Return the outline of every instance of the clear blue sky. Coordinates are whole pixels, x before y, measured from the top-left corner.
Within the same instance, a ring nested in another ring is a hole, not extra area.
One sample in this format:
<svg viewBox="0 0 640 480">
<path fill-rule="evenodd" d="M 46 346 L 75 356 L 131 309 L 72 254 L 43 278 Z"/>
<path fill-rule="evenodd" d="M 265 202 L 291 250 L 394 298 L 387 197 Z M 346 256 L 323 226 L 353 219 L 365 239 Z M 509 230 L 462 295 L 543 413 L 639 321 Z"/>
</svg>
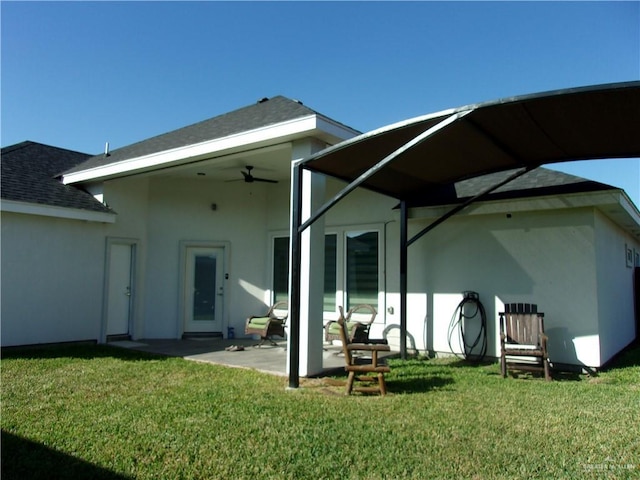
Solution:
<svg viewBox="0 0 640 480">
<path fill-rule="evenodd" d="M 563 88 L 640 79 L 640 1 L 577 2 L 197 2 L 1 2 L 1 142 L 4 147 L 26 139 L 89 153 L 101 153 L 107 140 L 116 148 L 251 104 L 262 97 L 280 94 L 300 100 L 315 110 L 362 131 L 438 110 L 499 98 Z M 553 168 L 624 188 L 636 205 L 640 205 L 640 159 L 610 161 L 578 162 Z"/>
</svg>

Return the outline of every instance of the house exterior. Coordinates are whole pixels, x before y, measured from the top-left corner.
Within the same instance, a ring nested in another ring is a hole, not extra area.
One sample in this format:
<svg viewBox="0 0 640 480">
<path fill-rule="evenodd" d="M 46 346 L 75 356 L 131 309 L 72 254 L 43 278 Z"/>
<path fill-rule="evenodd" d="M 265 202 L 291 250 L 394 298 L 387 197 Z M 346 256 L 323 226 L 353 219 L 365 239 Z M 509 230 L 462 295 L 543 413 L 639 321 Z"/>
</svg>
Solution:
<svg viewBox="0 0 640 480">
<path fill-rule="evenodd" d="M 290 179 L 291 163 L 360 133 L 286 97 L 276 97 L 94 157 L 27 142 L 2 150 L 2 346 L 88 340 L 104 342 L 117 338 L 180 338 L 199 335 L 242 336 L 246 318 L 287 297 L 288 282 Z M 507 302 L 535 302 L 546 315 L 552 362 L 598 368 L 636 337 L 633 274 L 640 250 L 640 213 L 624 193 L 616 188 L 539 168 L 452 218 L 414 244 L 409 251 L 408 344 L 417 351 L 443 352 L 460 351 L 447 337 L 451 319 L 464 291 L 478 292 L 487 314 L 488 356 L 498 356 L 497 314 Z M 308 318 L 314 326 L 313 349 L 322 344 L 322 323 L 337 317 L 337 307 L 373 303 L 379 312 L 371 333 L 397 344 L 399 295 L 399 233 L 397 200 L 365 190 L 357 190 L 327 214 L 322 229 L 325 250 L 311 254 L 311 284 L 323 311 L 322 318 Z M 411 209 L 409 229 L 417 232 L 440 215 L 455 199 L 440 196 L 424 207 Z M 487 176 L 457 184 L 458 198 L 469 196 L 496 178 Z M 324 184 L 322 201 L 340 191 L 340 180 L 312 178 Z M 75 196 L 62 202 L 54 195 L 39 199 L 36 194 L 41 185 Z M 319 366 L 309 359 L 302 375 L 317 373 Z M 36 179 L 24 172 L 39 171 Z"/>
<path fill-rule="evenodd" d="M 104 274 L 104 244 L 108 226 L 116 221 L 116 214 L 83 190 L 63 184 L 54 177 L 67 169 L 86 160 L 88 155 L 30 142 L 25 142 L 2 149 L 1 154 L 1 277 L 1 334 L 2 346 L 18 345 L 98 339 L 102 306 Z"/>
</svg>

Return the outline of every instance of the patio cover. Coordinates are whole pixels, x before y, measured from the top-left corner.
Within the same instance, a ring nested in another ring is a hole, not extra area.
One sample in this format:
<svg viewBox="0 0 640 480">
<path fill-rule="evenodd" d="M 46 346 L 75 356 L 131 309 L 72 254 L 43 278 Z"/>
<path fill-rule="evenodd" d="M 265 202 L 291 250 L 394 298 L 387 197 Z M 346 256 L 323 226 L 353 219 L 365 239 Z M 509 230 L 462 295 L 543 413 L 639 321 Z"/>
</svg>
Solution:
<svg viewBox="0 0 640 480">
<path fill-rule="evenodd" d="M 433 190 L 475 176 L 521 167 L 575 160 L 636 157 L 640 155 L 640 81 L 571 89 L 516 97 L 461 107 L 412 119 L 369 132 L 331 147 L 303 160 L 304 168 L 352 182 L 372 168 L 377 169 L 358 185 L 407 202 L 412 206 L 419 205 L 423 196 Z M 381 166 L 377 163 L 394 153 L 398 154 Z"/>
<path fill-rule="evenodd" d="M 378 129 L 343 142 L 304 159 L 294 165 L 292 180 L 292 248 L 290 307 L 290 388 L 298 387 L 300 304 L 300 251 L 301 233 L 310 225 L 355 188 L 362 187 L 396 198 L 401 201 L 401 234 L 400 277 L 401 301 L 400 309 L 401 349 L 404 357 L 406 328 L 406 248 L 413 241 L 406 238 L 407 208 L 420 205 L 441 189 L 450 189 L 458 181 L 490 173 L 520 168 L 522 174 L 543 164 L 577 160 L 640 157 L 640 81 L 628 82 L 562 90 L 509 98 L 457 108 L 419 117 Z M 303 169 L 342 179 L 349 184 L 303 223 L 301 215 Z"/>
</svg>

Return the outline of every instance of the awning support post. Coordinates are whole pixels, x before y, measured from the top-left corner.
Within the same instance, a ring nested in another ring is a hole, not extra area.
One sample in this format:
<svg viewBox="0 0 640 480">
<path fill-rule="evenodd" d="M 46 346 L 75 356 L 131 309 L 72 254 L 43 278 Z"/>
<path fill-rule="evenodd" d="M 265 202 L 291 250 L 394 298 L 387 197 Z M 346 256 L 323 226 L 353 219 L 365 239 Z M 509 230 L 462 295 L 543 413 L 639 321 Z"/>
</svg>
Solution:
<svg viewBox="0 0 640 480">
<path fill-rule="evenodd" d="M 407 287 L 408 283 L 407 279 L 408 261 L 408 247 L 407 240 L 408 224 L 407 220 L 408 218 L 407 203 L 403 200 L 400 205 L 400 351 L 402 360 L 406 360 L 407 356 L 406 333 L 407 335 Z"/>
<path fill-rule="evenodd" d="M 300 164 L 294 164 L 292 171 L 291 224 L 290 233 L 291 251 L 290 266 L 291 276 L 289 290 L 289 354 L 289 388 L 294 389 L 299 388 L 300 333 L 300 316 L 301 304 L 300 300 L 301 282 L 301 245 L 302 231 L 300 227 L 302 220 L 302 179 L 303 169 Z"/>
</svg>

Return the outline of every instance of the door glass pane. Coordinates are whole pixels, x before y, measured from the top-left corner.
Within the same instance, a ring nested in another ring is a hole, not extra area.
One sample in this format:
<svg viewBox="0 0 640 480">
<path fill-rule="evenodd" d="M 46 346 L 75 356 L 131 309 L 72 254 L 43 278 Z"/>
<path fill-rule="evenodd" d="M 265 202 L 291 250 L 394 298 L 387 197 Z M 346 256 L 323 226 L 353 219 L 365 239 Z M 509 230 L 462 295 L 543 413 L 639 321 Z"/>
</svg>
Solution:
<svg viewBox="0 0 640 480">
<path fill-rule="evenodd" d="M 289 260 L 289 237 L 280 237 L 274 238 L 273 265 L 273 284 L 274 302 L 288 301 L 288 282 Z"/>
<path fill-rule="evenodd" d="M 274 251 L 273 280 L 274 302 L 284 301 L 288 300 L 289 241 L 288 237 L 274 238 Z M 325 264 L 324 287 L 324 311 L 336 311 L 337 272 L 337 234 L 330 234 L 325 236 Z"/>
<path fill-rule="evenodd" d="M 346 253 L 347 309 L 359 304 L 369 304 L 377 308 L 379 284 L 378 251 L 378 232 L 347 232 Z"/>
<path fill-rule="evenodd" d="M 337 234 L 329 234 L 325 236 L 325 260 L 324 283 L 324 297 L 323 310 L 326 312 L 336 312 L 336 297 L 337 287 L 336 283 L 337 279 Z"/>
<path fill-rule="evenodd" d="M 216 278 L 216 256 L 196 255 L 195 258 L 194 281 L 193 312 L 193 321 L 215 321 Z"/>
</svg>

